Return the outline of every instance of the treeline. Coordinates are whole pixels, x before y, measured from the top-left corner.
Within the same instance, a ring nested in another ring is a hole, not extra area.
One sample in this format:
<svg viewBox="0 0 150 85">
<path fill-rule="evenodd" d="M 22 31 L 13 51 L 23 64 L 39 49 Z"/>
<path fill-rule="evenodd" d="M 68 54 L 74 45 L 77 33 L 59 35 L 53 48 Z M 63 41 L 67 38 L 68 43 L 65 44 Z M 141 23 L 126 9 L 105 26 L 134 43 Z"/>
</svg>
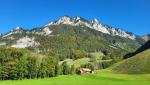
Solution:
<svg viewBox="0 0 150 85">
<path fill-rule="evenodd" d="M 25 49 L 19 49 L 7 47 L 0 47 L 0 80 L 11 80 L 26 79 L 43 78 L 50 77 L 54 77 L 58 75 L 78 74 L 80 74 L 79 70 L 81 69 L 79 68 L 88 68 L 92 70 L 94 70 L 96 66 L 96 64 L 89 64 L 81 65 L 81 67 L 75 67 L 75 65 L 70 66 L 66 63 L 68 62 L 63 62 L 63 63 L 59 65 L 59 59 L 56 54 L 51 53 L 45 54 L 47 55 L 42 55 L 35 53 L 33 53 Z M 85 53 L 81 51 L 81 53 L 78 49 L 78 51 L 73 51 L 77 53 L 72 54 L 75 60 L 77 58 L 83 58 L 80 56 L 85 56 Z M 93 63 L 95 62 L 94 60 Z"/>
<path fill-rule="evenodd" d="M 16 80 L 21 79 L 19 80 L 26 79 L 43 78 L 54 77 L 58 75 L 78 74 L 80 73 L 79 71 L 80 67 L 76 68 L 75 65 L 69 66 L 66 61 L 61 64 L 59 64 L 59 59 L 57 55 L 52 53 L 48 53 L 44 55 L 39 55 L 41 54 L 31 52 L 25 49 L 20 49 L 8 47 L 1 47 L 0 45 L 0 80 Z M 83 58 L 80 56 L 85 56 L 86 53 L 83 52 L 78 50 L 73 52 L 77 52 L 72 54 L 74 59 Z M 90 69 L 94 68 L 92 64 L 92 67 L 89 63 L 89 65 L 80 66 L 83 67 L 88 67 Z"/>
<path fill-rule="evenodd" d="M 55 57 L 53 56 L 52 58 L 51 54 L 48 54 L 44 56 L 34 53 L 32 53 L 24 49 L 19 49 L 4 47 L 0 47 L 0 80 L 7 80 L 12 79 L 10 80 L 23 79 L 29 79 L 38 78 L 53 77 L 59 75 L 57 74 L 61 74 L 61 70 L 59 65 L 58 63 L 58 59 Z"/>
</svg>

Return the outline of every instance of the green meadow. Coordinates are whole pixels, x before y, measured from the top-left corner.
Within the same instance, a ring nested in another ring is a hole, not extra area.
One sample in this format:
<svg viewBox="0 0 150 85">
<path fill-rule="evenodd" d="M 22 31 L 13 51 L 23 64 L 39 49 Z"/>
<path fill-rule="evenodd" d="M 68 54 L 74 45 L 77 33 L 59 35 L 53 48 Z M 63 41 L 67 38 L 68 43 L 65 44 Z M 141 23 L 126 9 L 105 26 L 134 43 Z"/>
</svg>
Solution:
<svg viewBox="0 0 150 85">
<path fill-rule="evenodd" d="M 124 74 L 118 74 L 111 72 L 113 71 L 107 70 L 101 70 L 103 71 L 98 71 L 94 73 L 96 74 L 91 74 L 75 75 L 64 75 L 56 77 L 50 78 L 40 79 L 24 80 L 16 80 L 14 81 L 10 80 L 4 81 L 0 81 L 0 85 L 150 85 L 150 74 L 143 74 L 139 75 L 141 74 L 136 75 Z"/>
</svg>

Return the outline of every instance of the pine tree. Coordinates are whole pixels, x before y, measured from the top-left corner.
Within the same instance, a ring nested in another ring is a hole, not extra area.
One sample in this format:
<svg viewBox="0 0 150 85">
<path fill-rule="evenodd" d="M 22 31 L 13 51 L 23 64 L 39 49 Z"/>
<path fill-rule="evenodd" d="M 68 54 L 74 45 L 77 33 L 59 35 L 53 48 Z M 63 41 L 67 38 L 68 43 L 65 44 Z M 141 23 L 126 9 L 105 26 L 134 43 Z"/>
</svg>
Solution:
<svg viewBox="0 0 150 85">
<path fill-rule="evenodd" d="M 71 74 L 75 74 L 76 70 L 74 63 L 71 67 L 70 72 Z"/>
<path fill-rule="evenodd" d="M 70 69 L 67 63 L 68 62 L 64 62 L 62 65 L 62 71 L 64 75 L 68 75 L 70 73 Z"/>
<path fill-rule="evenodd" d="M 29 57 L 28 60 L 28 65 L 27 63 L 28 71 L 28 77 L 31 78 L 36 78 L 37 76 L 37 66 L 36 62 L 37 64 L 37 59 L 34 57 Z"/>
</svg>

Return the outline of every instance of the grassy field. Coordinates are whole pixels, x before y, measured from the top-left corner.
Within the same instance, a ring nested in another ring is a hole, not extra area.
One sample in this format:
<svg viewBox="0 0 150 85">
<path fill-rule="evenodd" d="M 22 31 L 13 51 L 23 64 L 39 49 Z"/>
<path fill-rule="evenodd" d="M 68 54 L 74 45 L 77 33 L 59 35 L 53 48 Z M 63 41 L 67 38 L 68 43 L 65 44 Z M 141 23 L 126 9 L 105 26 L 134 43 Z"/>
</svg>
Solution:
<svg viewBox="0 0 150 85">
<path fill-rule="evenodd" d="M 74 67 L 80 67 L 82 65 L 86 64 L 91 63 L 90 59 L 91 61 L 91 58 L 86 57 L 88 58 L 83 58 L 75 60 L 71 59 L 67 59 L 63 61 L 62 61 L 58 64 L 62 64 L 63 62 L 67 62 L 67 63 L 69 66 L 74 65 L 76 66 Z M 93 52 L 95 53 L 90 53 L 91 56 L 96 57 L 94 58 L 98 61 L 96 62 L 111 62 L 112 60 L 111 59 L 107 60 L 102 60 L 102 57 L 105 55 L 103 53 L 99 52 Z"/>
<path fill-rule="evenodd" d="M 134 75 L 122 74 L 118 74 L 112 73 L 112 72 L 108 70 L 103 70 L 105 71 L 99 71 L 94 74 L 75 75 L 73 75 L 59 76 L 54 78 L 40 79 L 26 80 L 10 81 L 0 81 L 0 85 L 150 85 L 150 74 Z"/>
</svg>

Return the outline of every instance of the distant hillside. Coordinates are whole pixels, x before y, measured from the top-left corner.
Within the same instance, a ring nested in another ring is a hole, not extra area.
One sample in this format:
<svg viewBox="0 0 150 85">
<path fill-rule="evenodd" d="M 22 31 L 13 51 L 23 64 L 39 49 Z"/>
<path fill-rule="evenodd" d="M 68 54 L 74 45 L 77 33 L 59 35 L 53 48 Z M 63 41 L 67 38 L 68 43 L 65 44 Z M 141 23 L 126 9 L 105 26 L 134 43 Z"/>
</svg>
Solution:
<svg viewBox="0 0 150 85">
<path fill-rule="evenodd" d="M 148 34 L 143 36 L 142 35 L 142 39 L 144 39 L 146 41 L 150 40 L 150 34 Z"/>
<path fill-rule="evenodd" d="M 133 56 L 148 49 L 150 48 L 150 40 L 148 41 L 143 45 L 134 52 L 126 55 L 124 58 L 128 58 Z"/>
<path fill-rule="evenodd" d="M 135 52 L 136 54 L 141 52 L 150 48 L 150 40 L 147 42 L 142 46 Z"/>
<path fill-rule="evenodd" d="M 149 70 L 150 66 L 150 49 L 148 49 L 144 51 L 140 53 L 139 53 L 132 57 L 125 60 L 114 65 L 112 68 L 113 71 L 121 73 L 130 73 L 128 74 L 132 73 L 130 74 L 143 73 L 150 73 L 150 68 Z"/>
</svg>

